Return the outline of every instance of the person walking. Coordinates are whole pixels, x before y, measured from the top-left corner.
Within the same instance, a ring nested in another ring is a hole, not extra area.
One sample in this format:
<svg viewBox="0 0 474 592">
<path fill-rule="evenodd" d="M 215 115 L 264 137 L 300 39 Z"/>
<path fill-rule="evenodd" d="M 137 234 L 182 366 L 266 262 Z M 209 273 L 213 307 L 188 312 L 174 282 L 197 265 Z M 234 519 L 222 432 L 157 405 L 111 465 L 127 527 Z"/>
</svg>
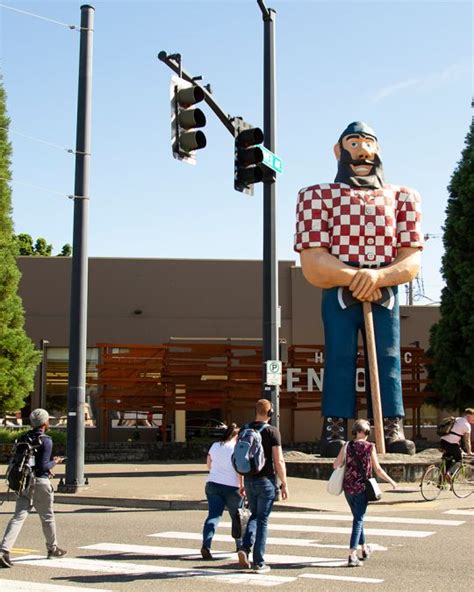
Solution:
<svg viewBox="0 0 474 592">
<path fill-rule="evenodd" d="M 471 427 L 474 423 L 474 408 L 466 408 L 462 417 L 456 417 L 453 425 L 448 434 L 441 437 L 440 442 L 440 448 L 443 452 L 443 458 L 445 459 L 447 475 L 450 476 L 462 461 L 462 452 L 461 443 L 463 441 L 467 456 L 473 456 L 471 441 Z"/>
<path fill-rule="evenodd" d="M 39 447 L 35 450 L 34 461 L 33 477 L 27 491 L 17 497 L 14 515 L 7 525 L 0 547 L 0 568 L 10 568 L 14 566 L 11 560 L 10 553 L 19 535 L 25 520 L 33 508 L 38 512 L 46 542 L 48 559 L 63 557 L 68 552 L 57 545 L 56 526 L 53 506 L 54 498 L 53 487 L 50 481 L 51 471 L 57 464 L 61 464 L 64 459 L 55 455 L 51 461 L 52 449 L 52 439 L 45 434 L 49 428 L 49 414 L 45 409 L 37 408 L 30 415 L 30 422 L 32 429 L 28 434 L 39 441 Z"/>
<path fill-rule="evenodd" d="M 239 430 L 236 424 L 232 423 L 223 435 L 221 441 L 214 442 L 210 448 L 207 457 L 207 464 L 209 471 L 205 491 L 208 502 L 208 515 L 204 523 L 201 553 L 203 559 L 212 559 L 211 548 L 213 538 L 224 509 L 227 508 L 234 526 L 238 520 L 238 510 L 242 501 L 240 491 L 243 485 L 243 479 L 235 470 L 232 464 L 231 457 L 235 447 Z M 236 550 L 241 547 L 241 533 L 236 538 Z"/>
<path fill-rule="evenodd" d="M 286 473 L 286 468 L 281 445 L 281 436 L 279 430 L 275 427 L 268 424 L 274 412 L 271 403 L 268 399 L 261 399 L 256 402 L 255 415 L 255 420 L 246 426 L 260 430 L 265 458 L 265 463 L 261 471 L 254 476 L 244 476 L 244 490 L 240 492 L 247 495 L 251 513 L 242 542 L 242 547 L 238 552 L 239 566 L 247 568 L 253 567 L 254 573 L 265 573 L 270 571 L 270 566 L 266 565 L 264 557 L 267 537 L 268 521 L 277 492 L 275 472 L 281 482 L 281 495 L 283 500 L 288 499 L 289 495 Z M 249 556 L 253 546 L 253 564 L 249 560 Z"/>
<path fill-rule="evenodd" d="M 365 488 L 365 480 L 371 477 L 373 470 L 377 476 L 389 483 L 396 489 L 396 484 L 380 466 L 376 450 L 374 444 L 367 441 L 371 429 L 368 420 L 358 419 L 353 424 L 352 432 L 354 439 L 346 445 L 346 467 L 344 476 L 343 489 L 353 517 L 353 522 L 350 543 L 350 554 L 348 560 L 348 567 L 356 567 L 362 565 L 362 561 L 369 558 L 371 551 L 370 547 L 366 542 L 364 532 L 364 519 L 368 504 L 367 494 Z M 344 464 L 344 447 L 339 453 L 333 464 L 334 468 L 338 468 Z M 357 554 L 359 546 L 361 547 L 361 556 Z M 360 466 L 364 472 L 360 471 Z"/>
</svg>

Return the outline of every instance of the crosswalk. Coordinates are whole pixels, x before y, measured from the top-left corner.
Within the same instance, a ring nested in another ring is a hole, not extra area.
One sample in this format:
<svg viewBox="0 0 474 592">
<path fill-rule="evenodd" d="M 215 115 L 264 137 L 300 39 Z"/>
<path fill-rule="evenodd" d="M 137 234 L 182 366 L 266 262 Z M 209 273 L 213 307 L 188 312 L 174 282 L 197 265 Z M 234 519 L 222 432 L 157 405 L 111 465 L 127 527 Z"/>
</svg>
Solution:
<svg viewBox="0 0 474 592">
<path fill-rule="evenodd" d="M 156 578 L 156 583 L 165 580 L 200 577 L 195 582 L 213 582 L 220 585 L 228 584 L 259 588 L 288 585 L 298 580 L 336 582 L 341 590 L 353 590 L 354 584 L 369 586 L 382 584 L 387 577 L 382 568 L 377 574 L 377 555 L 399 546 L 405 541 L 430 538 L 443 530 L 462 526 L 474 513 L 472 509 L 446 511 L 443 516 L 435 519 L 398 516 L 369 515 L 365 518 L 368 525 L 365 529 L 375 554 L 369 577 L 359 570 L 347 570 L 347 545 L 351 530 L 352 515 L 329 512 L 274 512 L 271 517 L 267 542 L 266 561 L 273 568 L 269 574 L 256 574 L 238 567 L 230 533 L 231 523 L 223 520 L 214 538 L 212 553 L 215 560 L 203 562 L 199 550 L 201 542 L 201 529 L 204 513 L 199 528 L 144 533 L 142 545 L 104 541 L 80 546 L 64 558 L 50 560 L 35 554 L 12 555 L 17 566 L 32 566 L 38 569 L 47 569 L 51 583 L 23 581 L 14 578 L 16 573 L 0 573 L 13 578 L 0 577 L 0 591 L 5 592 L 63 592 L 92 590 L 96 592 L 112 592 L 116 590 L 134 590 L 133 583 L 137 578 Z M 70 574 L 95 574 L 85 589 L 80 584 L 81 580 Z M 107 584 L 105 588 L 94 587 L 94 583 Z M 62 580 L 65 584 L 58 585 L 54 579 Z M 111 583 L 121 582 L 119 589 Z"/>
</svg>

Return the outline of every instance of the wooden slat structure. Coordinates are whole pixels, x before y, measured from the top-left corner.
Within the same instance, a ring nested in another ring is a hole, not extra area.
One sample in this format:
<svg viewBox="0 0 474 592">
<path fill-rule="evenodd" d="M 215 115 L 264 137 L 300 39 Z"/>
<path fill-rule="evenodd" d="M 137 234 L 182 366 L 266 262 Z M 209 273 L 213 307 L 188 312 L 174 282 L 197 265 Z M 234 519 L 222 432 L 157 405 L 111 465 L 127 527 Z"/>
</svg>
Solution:
<svg viewBox="0 0 474 592">
<path fill-rule="evenodd" d="M 208 340 L 204 341 L 175 342 L 153 346 L 131 344 L 99 343 L 98 385 L 97 406 L 102 412 L 101 441 L 108 441 L 108 411 L 143 411 L 163 414 L 163 428 L 168 424 L 176 410 L 200 410 L 221 409 L 222 419 L 229 422 L 237 408 L 251 408 L 261 395 L 262 369 L 261 342 L 241 344 L 230 340 L 218 342 Z M 296 413 L 303 411 L 320 410 L 324 345 L 293 345 L 288 348 L 288 361 L 284 366 L 283 384 L 280 390 L 280 408 L 291 410 L 291 439 L 294 439 Z M 415 347 L 401 348 L 402 364 L 402 382 L 405 407 L 413 412 L 413 436 L 420 435 L 420 409 L 426 397 L 423 387 L 427 384 L 426 361 L 423 349 Z M 366 409 L 366 398 L 363 381 L 363 373 L 360 374 L 357 402 L 358 410 Z M 364 353 L 361 347 L 358 358 L 357 368 L 364 369 Z"/>
</svg>

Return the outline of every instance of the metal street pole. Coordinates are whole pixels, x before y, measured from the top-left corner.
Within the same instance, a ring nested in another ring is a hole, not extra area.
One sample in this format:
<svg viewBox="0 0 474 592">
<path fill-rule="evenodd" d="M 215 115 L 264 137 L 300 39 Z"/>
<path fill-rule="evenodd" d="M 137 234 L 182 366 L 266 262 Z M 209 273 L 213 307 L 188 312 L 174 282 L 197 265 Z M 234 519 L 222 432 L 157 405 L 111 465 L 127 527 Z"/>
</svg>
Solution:
<svg viewBox="0 0 474 592">
<path fill-rule="evenodd" d="M 88 261 L 87 254 L 87 235 L 90 167 L 92 84 L 92 71 L 94 8 L 84 4 L 81 8 L 81 23 L 76 142 L 73 246 L 71 288 L 69 362 L 69 377 L 67 407 L 67 452 L 66 479 L 62 491 L 75 493 L 79 487 L 84 485 L 84 465 L 85 435 L 84 431 L 87 334 Z"/>
<path fill-rule="evenodd" d="M 263 300 L 263 361 L 279 360 L 279 315 L 278 292 L 278 263 L 276 249 L 276 175 L 273 173 L 265 177 L 263 191 Z M 264 144 L 271 152 L 276 153 L 276 74 L 275 53 L 275 23 L 276 13 L 274 9 L 268 9 L 263 0 L 257 0 L 262 13 L 264 28 Z M 279 428 L 280 419 L 279 400 L 279 385 L 266 385 L 264 379 L 264 397 L 271 400 L 274 410 L 274 425 Z"/>
</svg>

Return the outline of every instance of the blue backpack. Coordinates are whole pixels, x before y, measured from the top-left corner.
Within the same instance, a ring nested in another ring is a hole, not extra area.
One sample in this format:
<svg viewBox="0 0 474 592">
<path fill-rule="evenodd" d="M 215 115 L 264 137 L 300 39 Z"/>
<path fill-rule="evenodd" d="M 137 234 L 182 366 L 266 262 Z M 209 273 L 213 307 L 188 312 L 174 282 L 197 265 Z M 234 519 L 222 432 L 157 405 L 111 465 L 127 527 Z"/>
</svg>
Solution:
<svg viewBox="0 0 474 592">
<path fill-rule="evenodd" d="M 263 468 L 266 460 L 262 442 L 261 431 L 267 427 L 267 423 L 257 428 L 252 428 L 248 423 L 241 428 L 232 456 L 232 462 L 235 469 L 238 473 L 244 476 L 250 476 L 258 474 Z"/>
</svg>

